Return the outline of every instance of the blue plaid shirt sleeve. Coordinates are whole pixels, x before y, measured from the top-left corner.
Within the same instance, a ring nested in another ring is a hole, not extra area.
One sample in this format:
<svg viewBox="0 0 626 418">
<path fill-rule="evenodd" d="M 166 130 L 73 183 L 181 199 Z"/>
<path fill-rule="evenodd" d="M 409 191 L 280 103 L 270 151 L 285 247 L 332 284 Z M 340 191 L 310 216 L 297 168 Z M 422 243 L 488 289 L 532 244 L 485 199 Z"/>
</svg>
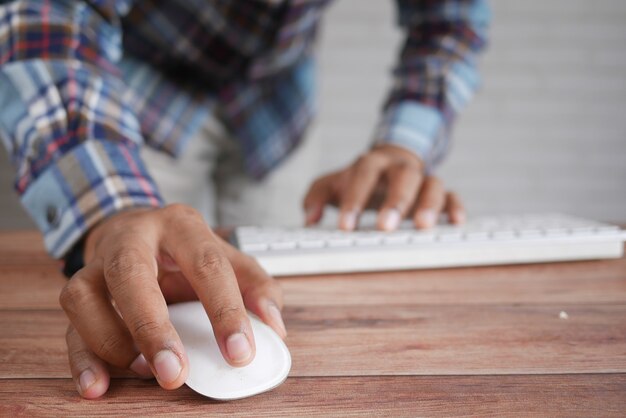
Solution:
<svg viewBox="0 0 626 418">
<path fill-rule="evenodd" d="M 424 162 L 428 171 L 432 170 L 446 153 L 449 143 L 449 135 L 453 120 L 460 110 L 468 103 L 479 84 L 479 77 L 476 68 L 477 55 L 485 46 L 487 29 L 490 19 L 490 10 L 485 0 L 397 0 L 399 24 L 406 34 L 406 39 L 397 65 L 393 73 L 394 83 L 384 107 L 383 114 L 375 132 L 374 144 L 391 143 L 408 149 L 416 153 Z"/>
<path fill-rule="evenodd" d="M 48 251 L 55 257 L 62 257 L 83 235 L 90 227 L 111 214 L 126 208 L 141 206 L 155 207 L 163 204 L 154 184 L 137 154 L 143 139 L 138 121 L 122 96 L 125 90 L 116 64 L 121 56 L 121 36 L 118 15 L 129 9 L 127 1 L 94 1 L 87 3 L 67 0 L 41 1 L 20 0 L 0 4 L 0 135 L 16 169 L 15 187 L 24 206 L 43 233 Z"/>
</svg>

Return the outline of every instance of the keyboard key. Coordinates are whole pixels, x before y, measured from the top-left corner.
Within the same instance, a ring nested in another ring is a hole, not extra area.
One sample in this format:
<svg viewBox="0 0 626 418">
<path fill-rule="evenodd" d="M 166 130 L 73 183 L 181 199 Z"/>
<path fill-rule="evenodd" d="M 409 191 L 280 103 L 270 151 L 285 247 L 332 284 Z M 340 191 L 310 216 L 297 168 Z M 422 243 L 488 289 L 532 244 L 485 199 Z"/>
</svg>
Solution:
<svg viewBox="0 0 626 418">
<path fill-rule="evenodd" d="M 622 256 L 626 232 L 616 226 L 569 216 L 549 214 L 545 215 L 486 217 L 470 220 L 463 226 L 440 225 L 428 230 L 417 230 L 409 222 L 398 231 L 386 232 L 371 229 L 350 232 L 321 228 L 309 228 L 251 227 L 237 228 L 235 241 L 243 251 L 252 254 L 268 272 L 274 275 L 327 273 L 355 271 L 377 271 L 390 269 L 431 268 L 470 265 L 480 265 L 584 259 L 613 258 Z M 422 251 L 427 252 L 427 257 L 419 257 Z M 337 257 L 337 249 L 341 249 L 341 257 Z"/>
<path fill-rule="evenodd" d="M 295 241 L 287 241 L 285 242 L 276 242 L 269 244 L 270 249 L 275 250 L 290 250 L 295 249 L 297 245 Z"/>
<path fill-rule="evenodd" d="M 329 239 L 327 242 L 328 247 L 332 248 L 336 248 L 349 247 L 353 244 L 353 240 L 349 238 L 332 238 L 334 239 Z"/>
<path fill-rule="evenodd" d="M 442 233 L 437 236 L 437 239 L 442 242 L 454 242 L 461 241 L 463 237 L 463 233 L 459 231 L 449 231 L 451 232 L 446 232 Z"/>
<path fill-rule="evenodd" d="M 410 239 L 410 235 L 408 234 L 405 234 L 401 235 L 390 235 L 383 238 L 383 243 L 386 245 L 399 245 L 408 243 Z"/>
<path fill-rule="evenodd" d="M 488 232 L 482 231 L 473 231 L 469 232 L 466 232 L 464 236 L 466 241 L 483 241 L 488 240 L 490 239 L 490 235 Z"/>
<path fill-rule="evenodd" d="M 416 232 L 411 238 L 411 243 L 424 243 L 431 242 L 435 241 L 435 234 L 432 232 Z"/>
<path fill-rule="evenodd" d="M 498 240 L 511 240 L 517 238 L 517 233 L 513 230 L 499 230 L 497 231 L 493 231 L 491 235 L 493 239 Z"/>
<path fill-rule="evenodd" d="M 383 242 L 382 241 L 382 237 L 374 235 L 375 236 L 365 236 L 355 239 L 355 245 L 360 247 L 369 246 L 374 246 L 378 245 Z"/>
<path fill-rule="evenodd" d="M 607 235 L 617 235 L 621 233 L 621 231 L 619 227 L 615 226 L 604 226 L 596 228 L 596 232 L 600 234 Z"/>
<path fill-rule="evenodd" d="M 526 229 L 523 229 L 518 231 L 518 233 L 519 237 L 524 238 L 537 238 L 543 236 L 543 231 L 537 228 L 530 228 Z"/>
<path fill-rule="evenodd" d="M 304 240 L 298 242 L 298 247 L 304 249 L 317 249 L 325 247 L 325 241 L 321 240 Z"/>
<path fill-rule="evenodd" d="M 563 237 L 569 235 L 569 231 L 567 228 L 561 227 L 550 227 L 552 228 L 547 228 L 545 231 L 545 235 L 548 237 Z"/>
</svg>

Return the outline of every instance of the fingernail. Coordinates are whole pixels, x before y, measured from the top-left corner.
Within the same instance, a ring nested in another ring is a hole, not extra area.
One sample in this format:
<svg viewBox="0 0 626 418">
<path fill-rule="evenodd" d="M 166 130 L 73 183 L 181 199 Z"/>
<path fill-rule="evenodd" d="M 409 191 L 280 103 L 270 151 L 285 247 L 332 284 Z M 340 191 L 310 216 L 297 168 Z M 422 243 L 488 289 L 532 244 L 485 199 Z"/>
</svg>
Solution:
<svg viewBox="0 0 626 418">
<path fill-rule="evenodd" d="M 466 219 L 466 216 L 464 212 L 462 211 L 456 211 L 455 214 L 456 223 L 461 224 L 465 223 Z"/>
<path fill-rule="evenodd" d="M 84 394 L 96 381 L 97 380 L 95 375 L 90 369 L 86 369 L 80 374 L 79 381 L 79 393 Z"/>
<path fill-rule="evenodd" d="M 341 228 L 345 230 L 351 230 L 355 229 L 356 223 L 357 214 L 356 211 L 346 211 L 341 214 L 340 223 Z"/>
<path fill-rule="evenodd" d="M 276 324 L 281 332 L 279 333 L 282 338 L 286 337 L 287 333 L 283 319 L 280 311 L 276 305 L 272 303 L 270 303 L 268 311 L 273 323 Z"/>
<path fill-rule="evenodd" d="M 418 214 L 420 222 L 427 227 L 431 227 L 435 225 L 436 221 L 437 221 L 435 212 L 432 210 L 425 210 L 421 212 Z"/>
<path fill-rule="evenodd" d="M 388 231 L 396 228 L 400 222 L 400 214 L 399 210 L 393 208 L 385 210 L 381 215 L 383 229 Z"/>
<path fill-rule="evenodd" d="M 252 350 L 249 342 L 246 336 L 242 333 L 235 333 L 228 337 L 226 343 L 226 347 L 228 355 L 233 362 L 238 363 L 242 363 L 249 359 L 252 354 Z"/>
<path fill-rule="evenodd" d="M 139 354 L 134 361 L 130 364 L 130 370 L 142 377 L 153 377 L 153 374 L 150 368 L 148 363 L 143 354 Z"/>
<path fill-rule="evenodd" d="M 179 357 L 170 350 L 162 350 L 155 355 L 153 362 L 154 368 L 157 374 L 158 380 L 165 383 L 170 383 L 175 381 L 179 376 L 182 370 L 182 366 Z"/>
</svg>

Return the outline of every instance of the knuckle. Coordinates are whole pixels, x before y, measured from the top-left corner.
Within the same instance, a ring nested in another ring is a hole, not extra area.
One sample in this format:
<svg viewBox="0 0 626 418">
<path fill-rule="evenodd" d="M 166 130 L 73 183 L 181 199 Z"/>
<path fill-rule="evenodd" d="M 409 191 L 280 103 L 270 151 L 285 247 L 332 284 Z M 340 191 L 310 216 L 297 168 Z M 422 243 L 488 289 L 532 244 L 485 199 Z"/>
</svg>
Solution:
<svg viewBox="0 0 626 418">
<path fill-rule="evenodd" d="M 140 261 L 143 259 L 143 255 L 139 251 L 130 249 L 122 249 L 114 252 L 104 269 L 105 277 L 112 277 L 121 280 L 126 280 L 134 278 L 141 275 L 145 270 L 145 265 Z"/>
<path fill-rule="evenodd" d="M 377 165 L 377 166 L 389 164 L 392 161 L 386 153 L 380 152 L 371 152 L 367 154 L 370 164 Z"/>
<path fill-rule="evenodd" d="M 377 157 L 372 154 L 367 154 L 359 157 L 354 164 L 354 169 L 358 172 L 368 171 L 372 169 L 377 161 Z"/>
<path fill-rule="evenodd" d="M 169 219 L 190 218 L 201 218 L 201 214 L 194 208 L 190 206 L 178 203 L 174 203 L 176 204 L 171 204 L 162 209 Z"/>
<path fill-rule="evenodd" d="M 87 290 L 84 284 L 80 281 L 73 279 L 66 284 L 61 291 L 59 297 L 59 302 L 61 306 L 68 315 L 76 314 L 85 303 L 85 300 L 87 296 Z M 68 335 L 70 332 L 68 328 Z"/>
<path fill-rule="evenodd" d="M 143 260 L 142 254 L 134 250 L 128 251 L 120 251 L 113 255 L 104 268 L 104 275 L 110 292 L 114 295 L 124 291 L 134 283 L 138 283 L 147 278 L 148 272 L 152 272 L 152 267 L 146 264 Z"/>
<path fill-rule="evenodd" d="M 151 340 L 160 335 L 164 327 L 162 322 L 155 320 L 147 319 L 143 318 L 131 323 L 130 330 L 135 339 L 139 341 L 147 341 Z"/>
<path fill-rule="evenodd" d="M 433 190 L 443 190 L 443 182 L 438 178 L 433 176 L 429 176 L 427 179 L 427 183 L 430 189 Z"/>
<path fill-rule="evenodd" d="M 193 266 L 195 272 L 200 275 L 204 275 L 205 272 L 211 272 L 222 271 L 229 268 L 229 264 L 227 260 L 217 249 L 209 248 L 210 249 L 205 249 L 200 252 L 194 257 Z"/>
<path fill-rule="evenodd" d="M 359 156 L 358 156 L 354 163 L 354 166 L 360 166 L 366 164 L 367 164 L 368 156 L 366 155 L 361 155 Z"/>
<path fill-rule="evenodd" d="M 117 357 L 123 352 L 124 346 L 124 342 L 122 337 L 118 335 L 114 334 L 110 334 L 101 340 L 98 346 L 97 352 L 98 356 L 108 361 Z"/>
<path fill-rule="evenodd" d="M 401 173 L 406 173 L 413 176 L 420 176 L 422 173 L 422 168 L 417 163 L 405 160 L 400 160 L 396 165 L 397 170 Z"/>
<path fill-rule="evenodd" d="M 217 322 L 222 323 L 240 319 L 244 315 L 244 311 L 241 307 L 237 306 L 227 305 L 216 307 L 212 314 L 212 318 Z"/>
</svg>

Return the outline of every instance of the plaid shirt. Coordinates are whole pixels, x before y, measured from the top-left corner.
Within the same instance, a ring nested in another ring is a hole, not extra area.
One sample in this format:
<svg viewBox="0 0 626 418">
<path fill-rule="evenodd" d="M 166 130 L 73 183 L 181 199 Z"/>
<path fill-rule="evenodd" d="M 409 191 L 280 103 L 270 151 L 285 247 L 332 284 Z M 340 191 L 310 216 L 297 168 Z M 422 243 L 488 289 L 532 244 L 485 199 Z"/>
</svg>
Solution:
<svg viewBox="0 0 626 418">
<path fill-rule="evenodd" d="M 162 201 L 138 154 L 139 147 L 144 143 L 176 157 L 208 112 L 215 112 L 241 144 L 249 174 L 260 178 L 276 165 L 299 143 L 314 113 L 315 78 L 313 48 L 318 23 L 329 0 L 89 0 L 0 0 L 0 134 L 16 169 L 15 186 L 26 209 L 43 232 L 47 248 L 54 257 L 61 257 L 99 220 L 128 207 L 162 205 Z M 394 74 L 394 83 L 375 132 L 374 141 L 400 145 L 417 153 L 432 168 L 445 154 L 452 119 L 467 102 L 477 86 L 476 55 L 483 47 L 490 12 L 482 0 L 398 0 L 398 23 L 407 35 Z"/>
</svg>

